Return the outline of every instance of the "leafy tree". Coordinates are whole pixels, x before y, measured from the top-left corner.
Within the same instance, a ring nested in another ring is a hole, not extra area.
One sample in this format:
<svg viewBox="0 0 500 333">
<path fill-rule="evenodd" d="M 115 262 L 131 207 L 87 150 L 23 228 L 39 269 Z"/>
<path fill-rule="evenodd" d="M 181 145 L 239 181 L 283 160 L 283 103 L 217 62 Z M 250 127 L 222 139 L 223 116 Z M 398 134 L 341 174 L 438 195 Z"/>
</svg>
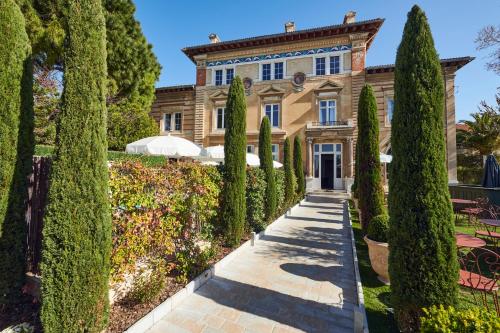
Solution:
<svg viewBox="0 0 500 333">
<path fill-rule="evenodd" d="M 467 120 L 461 121 L 468 126 L 468 131 L 460 131 L 457 135 L 457 139 L 460 138 L 463 142 L 465 146 L 477 150 L 482 155 L 488 155 L 500 149 L 500 94 L 497 94 L 496 99 L 497 104 L 496 108 L 488 105 L 485 101 L 481 102 L 478 113 L 472 113 L 473 120 Z"/>
<path fill-rule="evenodd" d="M 363 230 L 367 230 L 368 225 L 373 217 L 380 215 L 384 212 L 384 194 L 382 186 L 382 179 L 380 162 L 379 143 L 379 128 L 377 112 L 377 102 L 371 85 L 365 85 L 362 89 L 359 99 L 358 108 L 358 155 L 357 160 L 359 164 L 357 168 L 358 174 L 358 179 L 357 190 L 359 194 L 359 204 L 361 212 L 362 224 Z"/>
<path fill-rule="evenodd" d="M 100 0 L 83 0 L 79 1 L 65 0 L 64 5 L 67 10 L 67 39 L 65 43 L 64 62 L 65 70 L 61 112 L 58 123 L 57 143 L 52 166 L 47 208 L 44 220 L 41 270 L 42 274 L 42 304 L 40 316 L 44 332 L 102 332 L 107 322 L 109 308 L 108 290 L 111 247 L 111 216 L 108 198 L 108 182 L 106 128 L 106 34 L 104 17 Z"/>
<path fill-rule="evenodd" d="M 496 48 L 490 55 L 491 61 L 486 64 L 487 69 L 493 71 L 500 76 L 500 25 L 496 27 L 492 25 L 488 25 L 479 32 L 477 37 L 475 41 L 477 46 L 477 50 L 482 50 L 492 48 Z"/>
<path fill-rule="evenodd" d="M 270 222 L 274 217 L 277 207 L 276 184 L 276 180 L 274 174 L 274 170 L 272 154 L 271 137 L 271 131 L 270 122 L 268 117 L 264 117 L 261 122 L 259 137 L 259 148 L 260 168 L 265 172 L 266 188 L 266 196 L 265 217 L 267 222 Z"/>
<path fill-rule="evenodd" d="M 402 39 L 398 49 L 395 68 L 395 108 L 392 123 L 391 145 L 393 156 L 391 167 L 389 202 L 390 221 L 389 240 L 389 273 L 391 278 L 392 304 L 395 310 L 395 315 L 402 332 L 418 331 L 422 308 L 437 304 L 452 305 L 457 301 L 457 286 L 458 272 L 452 208 L 448 188 L 447 170 L 445 164 L 444 111 L 444 86 L 441 67 L 427 19 L 423 11 L 416 4 L 409 13 Z"/>
<path fill-rule="evenodd" d="M 0 306 L 17 301 L 20 295 L 26 267 L 25 256 L 26 224 L 24 216 L 26 208 L 25 204 L 28 195 L 27 184 L 27 177 L 31 171 L 34 145 L 33 138 L 33 111 L 31 47 L 25 29 L 24 18 L 19 8 L 13 0 L 0 0 L 0 153 Z"/>
<path fill-rule="evenodd" d="M 285 184 L 285 203 L 288 207 L 292 204 L 295 199 L 296 193 L 295 194 L 296 189 L 294 172 L 292 164 L 292 155 L 290 141 L 289 137 L 286 137 L 284 144 L 284 162 Z"/>
<path fill-rule="evenodd" d="M 35 74 L 33 92 L 35 104 L 35 122 L 34 127 L 36 142 L 38 144 L 52 145 L 55 143 L 56 129 L 56 124 L 55 120 L 60 108 L 60 96 L 59 81 L 56 77 L 57 75 L 57 71 L 39 68 Z"/>
<path fill-rule="evenodd" d="M 232 82 L 229 89 L 226 107 L 226 127 L 224 141 L 225 166 L 224 171 L 223 206 L 223 211 L 222 215 L 224 223 L 226 227 L 226 242 L 231 246 L 235 246 L 239 244 L 245 228 L 246 212 L 246 195 L 245 191 L 246 183 L 246 103 L 243 85 L 241 78 L 237 76 Z"/>
<path fill-rule="evenodd" d="M 302 156 L 301 139 L 299 135 L 297 135 L 294 140 L 294 149 L 293 153 L 295 174 L 297 181 L 297 193 L 300 199 L 304 196 L 305 192 L 305 182 L 303 168 Z"/>
</svg>

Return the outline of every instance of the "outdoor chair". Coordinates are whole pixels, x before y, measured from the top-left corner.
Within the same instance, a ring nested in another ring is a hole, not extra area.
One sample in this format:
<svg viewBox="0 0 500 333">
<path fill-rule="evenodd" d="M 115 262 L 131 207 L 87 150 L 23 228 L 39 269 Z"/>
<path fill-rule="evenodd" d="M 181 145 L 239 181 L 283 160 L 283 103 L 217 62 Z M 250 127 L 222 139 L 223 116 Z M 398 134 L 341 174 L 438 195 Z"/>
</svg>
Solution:
<svg viewBox="0 0 500 333">
<path fill-rule="evenodd" d="M 500 234 L 495 227 L 486 225 L 479 220 L 482 219 L 490 219 L 497 220 L 499 217 L 499 207 L 495 205 L 489 203 L 488 198 L 482 198 L 478 200 L 477 207 L 470 209 L 471 213 L 469 216 L 469 221 L 474 225 L 475 229 L 475 237 L 484 237 L 488 240 L 492 242 L 496 249 L 499 239 L 500 241 Z"/>
<path fill-rule="evenodd" d="M 459 275 L 459 285 L 460 285 L 470 290 L 476 302 L 476 295 L 478 293 L 484 307 L 489 310 L 491 306 L 488 296 L 491 296 L 497 315 L 500 315 L 500 308 L 498 299 L 498 295 L 500 271 L 500 256 L 495 252 L 485 248 L 477 248 L 469 250 L 462 250 L 458 252 L 460 268 Z"/>
</svg>

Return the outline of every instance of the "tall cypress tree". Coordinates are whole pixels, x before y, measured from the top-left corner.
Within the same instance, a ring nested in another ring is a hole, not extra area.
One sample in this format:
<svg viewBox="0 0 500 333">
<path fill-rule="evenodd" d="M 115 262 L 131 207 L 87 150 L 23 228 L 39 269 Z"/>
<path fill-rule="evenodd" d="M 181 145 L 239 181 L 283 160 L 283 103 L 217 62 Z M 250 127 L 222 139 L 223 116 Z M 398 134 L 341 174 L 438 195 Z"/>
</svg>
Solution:
<svg viewBox="0 0 500 333">
<path fill-rule="evenodd" d="M 301 139 L 299 135 L 297 135 L 294 140 L 294 149 L 293 153 L 294 163 L 294 168 L 297 181 L 297 194 L 299 195 L 300 199 L 304 196 L 305 192 L 305 182 L 303 168 L 302 152 L 301 143 Z"/>
<path fill-rule="evenodd" d="M 225 117 L 226 121 L 224 153 L 225 157 L 224 182 L 223 195 L 223 219 L 226 229 L 226 240 L 229 246 L 235 246 L 239 244 L 244 231 L 246 215 L 246 141 L 246 102 L 242 80 L 238 76 L 232 81 L 229 91 L 226 106 Z"/>
<path fill-rule="evenodd" d="M 24 278 L 26 265 L 25 258 L 26 225 L 25 214 L 27 194 L 27 177 L 31 170 L 34 145 L 33 132 L 33 102 L 32 85 L 33 79 L 30 43 L 25 28 L 24 18 L 17 4 L 12 0 L 0 0 L 0 149 L 0 305 L 14 302 L 19 296 Z"/>
<path fill-rule="evenodd" d="M 359 139 L 359 130 L 358 133 L 356 142 L 355 155 L 354 175 L 354 179 L 353 184 L 351 188 L 352 193 L 354 198 L 359 199 L 358 189 L 359 175 L 359 143 L 358 145 Z"/>
<path fill-rule="evenodd" d="M 360 94 L 358 106 L 358 136 L 357 149 L 359 153 L 357 159 L 359 164 L 357 168 L 358 172 L 358 177 L 357 190 L 359 194 L 359 204 L 361 212 L 362 226 L 365 231 L 372 218 L 384 212 L 384 195 L 382 185 L 379 145 L 379 126 L 377 112 L 377 102 L 371 85 L 365 85 Z"/>
<path fill-rule="evenodd" d="M 285 202 L 287 206 L 291 205 L 294 200 L 296 195 L 295 190 L 295 184 L 294 173 L 292 163 L 292 156 L 291 151 L 290 140 L 287 136 L 284 143 L 284 163 L 285 185 Z"/>
<path fill-rule="evenodd" d="M 273 219 L 276 211 L 277 202 L 276 183 L 274 172 L 272 153 L 271 138 L 271 131 L 270 122 L 268 117 L 264 117 L 261 122 L 259 137 L 259 149 L 260 167 L 265 173 L 266 184 L 265 215 L 266 221 L 269 222 Z"/>
<path fill-rule="evenodd" d="M 389 263 L 389 271 L 391 278 L 392 301 L 398 323 L 403 331 L 417 331 L 422 308 L 437 304 L 450 305 L 456 303 L 458 273 L 452 209 L 448 188 L 448 183 L 445 160 L 444 118 L 444 83 L 440 64 L 426 16 L 417 5 L 409 12 L 401 43 L 398 48 L 395 69 L 395 107 L 393 119 L 391 140 L 392 154 L 389 201 L 390 222 L 389 241 L 390 252 Z"/>
<path fill-rule="evenodd" d="M 44 221 L 42 259 L 42 297 L 41 320 L 45 332 L 101 332 L 107 323 L 109 302 L 108 295 L 111 243 L 111 217 L 108 199 L 108 182 L 106 128 L 106 32 L 101 0 L 65 0 L 64 5 L 67 9 L 64 60 L 65 67 L 61 114 L 59 118 L 56 150 L 52 168 L 46 215 Z"/>
</svg>

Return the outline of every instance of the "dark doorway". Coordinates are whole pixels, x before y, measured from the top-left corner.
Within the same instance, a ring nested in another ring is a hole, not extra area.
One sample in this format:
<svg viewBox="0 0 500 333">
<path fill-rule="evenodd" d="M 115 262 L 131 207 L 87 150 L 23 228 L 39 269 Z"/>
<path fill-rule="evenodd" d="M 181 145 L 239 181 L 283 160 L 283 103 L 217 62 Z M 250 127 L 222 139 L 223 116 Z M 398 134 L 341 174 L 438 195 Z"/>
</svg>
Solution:
<svg viewBox="0 0 500 333">
<path fill-rule="evenodd" d="M 321 188 L 324 189 L 333 189 L 334 187 L 334 155 L 332 154 L 321 154 Z"/>
</svg>

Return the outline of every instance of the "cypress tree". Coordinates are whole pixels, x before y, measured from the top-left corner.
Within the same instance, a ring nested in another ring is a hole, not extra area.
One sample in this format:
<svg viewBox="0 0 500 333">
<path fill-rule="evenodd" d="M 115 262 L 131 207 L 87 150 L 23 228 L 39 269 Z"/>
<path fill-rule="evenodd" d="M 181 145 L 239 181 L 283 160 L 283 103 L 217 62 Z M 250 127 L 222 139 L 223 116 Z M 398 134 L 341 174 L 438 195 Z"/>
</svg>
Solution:
<svg viewBox="0 0 500 333">
<path fill-rule="evenodd" d="M 101 0 L 85 0 L 75 1 L 65 0 L 64 5 L 67 9 L 64 59 L 65 71 L 61 113 L 59 117 L 55 155 L 52 167 L 46 215 L 44 220 L 42 258 L 42 296 L 41 319 L 44 332 L 101 332 L 107 323 L 109 302 L 108 295 L 111 243 L 111 213 L 108 200 L 107 144 L 106 139 L 106 33 Z"/>
<path fill-rule="evenodd" d="M 362 226 L 365 231 L 372 218 L 381 214 L 384 212 L 384 195 L 382 185 L 379 145 L 379 128 L 377 112 L 377 102 L 372 87 L 366 84 L 362 89 L 359 99 L 358 108 L 358 136 L 357 149 L 359 153 L 357 157 L 358 165 L 357 169 L 358 173 L 358 179 L 357 190 L 359 194 L 359 204 L 361 212 Z"/>
<path fill-rule="evenodd" d="M 389 262 L 389 271 L 391 278 L 392 301 L 399 326 L 404 331 L 417 331 L 422 308 L 437 304 L 450 305 L 456 303 L 458 272 L 452 208 L 449 194 L 445 159 L 444 118 L 444 84 L 439 60 L 425 13 L 417 5 L 409 12 L 401 43 L 398 48 L 395 69 L 395 108 L 392 123 L 391 145 L 393 156 L 391 167 L 389 202 L 390 221 L 389 242 L 390 253 Z"/>
<path fill-rule="evenodd" d="M 359 130 L 356 142 L 355 155 L 354 175 L 354 179 L 353 184 L 351 188 L 352 194 L 354 198 L 359 199 L 358 189 L 359 169 L 358 171 L 359 163 L 359 143 L 358 145 L 359 139 Z"/>
<path fill-rule="evenodd" d="M 266 196 L 265 217 L 267 222 L 270 222 L 274 217 L 276 210 L 277 203 L 276 184 L 274 173 L 271 140 L 271 131 L 270 122 L 268 117 L 264 117 L 261 123 L 259 135 L 259 148 L 260 168 L 265 172 L 266 188 Z"/>
<path fill-rule="evenodd" d="M 245 190 L 246 182 L 246 104 L 243 85 L 242 81 L 240 77 L 236 77 L 232 82 L 229 91 L 226 106 L 226 121 L 224 153 L 225 158 L 223 198 L 223 218 L 226 228 L 226 240 L 229 246 L 235 246 L 239 244 L 245 228 L 246 208 L 246 194 Z"/>
<path fill-rule="evenodd" d="M 305 192 L 305 182 L 303 168 L 302 156 L 301 139 L 299 135 L 297 135 L 294 140 L 294 149 L 293 153 L 294 163 L 294 168 L 297 181 L 297 193 L 300 199 L 304 196 Z"/>
<path fill-rule="evenodd" d="M 27 177 L 31 171 L 34 145 L 33 128 L 33 102 L 32 85 L 33 79 L 30 43 L 25 28 L 24 18 L 17 4 L 12 0 L 0 0 L 0 149 L 0 305 L 15 302 L 19 297 L 24 279 L 26 266 L 25 257 L 26 226 L 25 215 L 27 193 Z"/>
<path fill-rule="evenodd" d="M 296 194 L 295 191 L 295 181 L 293 172 L 291 148 L 290 141 L 289 137 L 286 137 L 284 144 L 284 162 L 285 184 L 285 204 L 289 207 L 293 202 Z"/>
</svg>

